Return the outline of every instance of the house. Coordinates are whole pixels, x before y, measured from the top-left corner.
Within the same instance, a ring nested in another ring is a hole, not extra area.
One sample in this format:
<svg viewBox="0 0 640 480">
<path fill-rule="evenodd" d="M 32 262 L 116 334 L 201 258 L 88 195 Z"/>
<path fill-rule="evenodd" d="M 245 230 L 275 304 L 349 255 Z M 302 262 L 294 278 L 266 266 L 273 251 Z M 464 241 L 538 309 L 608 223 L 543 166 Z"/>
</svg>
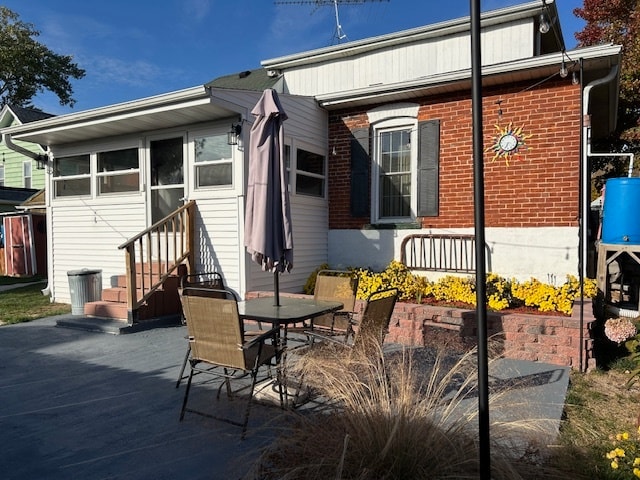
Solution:
<svg viewBox="0 0 640 480">
<path fill-rule="evenodd" d="M 31 194 L 45 186 L 45 177 L 44 170 L 39 169 L 34 157 L 45 153 L 45 149 L 41 145 L 28 142 L 15 142 L 18 147 L 24 148 L 27 152 L 21 152 L 13 149 L 3 140 L 0 144 L 0 186 L 32 190 Z M 31 108 L 18 107 L 9 105 L 5 105 L 0 111 L 0 130 L 13 126 L 17 126 L 52 117 L 53 115 Z M 29 194 L 20 201 L 23 201 L 31 195 Z M 30 157 L 28 152 L 32 153 Z"/>
<path fill-rule="evenodd" d="M 199 271 L 216 269 L 242 298 L 248 291 L 272 289 L 272 278 L 250 261 L 243 247 L 243 223 L 251 110 L 265 88 L 275 88 L 289 117 L 284 126 L 293 219 L 295 268 L 280 278 L 280 291 L 300 292 L 308 275 L 319 265 L 381 267 L 402 256 L 403 240 L 474 234 L 470 21 L 465 18 L 263 61 L 262 68 L 216 79 L 207 85 L 7 128 L 3 133 L 12 140 L 47 145 L 47 197 L 50 291 L 55 301 L 70 302 L 67 271 L 84 267 L 101 269 L 103 284 L 125 288 L 129 323 L 151 315 L 152 293 L 135 294 L 136 288 L 176 273 L 179 262 Z M 620 46 L 609 45 L 566 51 L 555 4 L 548 0 L 483 13 L 482 34 L 486 231 L 489 271 L 508 277 L 563 281 L 565 274 L 578 274 L 583 234 L 579 220 L 586 208 L 587 143 L 610 132 L 615 126 Z M 237 145 L 228 145 L 227 131 L 241 134 Z M 100 316 L 115 316 L 100 308 L 87 312 Z M 124 272 L 128 279 L 124 287 L 120 279 Z"/>
<path fill-rule="evenodd" d="M 27 202 L 33 203 L 36 198 L 40 198 L 37 194 L 39 190 L 44 190 L 45 176 L 44 170 L 38 168 L 37 156 L 45 153 L 45 149 L 40 145 L 27 142 L 18 142 L 13 146 L 17 151 L 9 147 L 3 140 L 0 147 L 0 275 L 29 275 L 46 273 L 46 254 L 45 231 L 37 227 L 45 223 L 41 214 L 34 217 L 29 213 L 19 213 L 20 206 Z M 52 115 L 30 108 L 5 105 L 0 111 L 0 130 L 7 127 L 19 125 L 51 117 Z M 5 239 L 11 243 L 10 248 L 5 248 Z M 34 244 L 36 236 L 39 240 Z"/>
</svg>

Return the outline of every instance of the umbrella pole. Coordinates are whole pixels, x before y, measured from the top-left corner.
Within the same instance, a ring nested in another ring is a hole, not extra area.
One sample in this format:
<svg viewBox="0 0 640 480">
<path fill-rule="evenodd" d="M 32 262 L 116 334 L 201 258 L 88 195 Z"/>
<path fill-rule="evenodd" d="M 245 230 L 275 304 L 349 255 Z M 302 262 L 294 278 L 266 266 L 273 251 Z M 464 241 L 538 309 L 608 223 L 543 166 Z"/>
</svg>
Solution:
<svg viewBox="0 0 640 480">
<path fill-rule="evenodd" d="M 279 275 L 277 269 L 274 272 L 274 301 L 275 301 L 274 305 L 276 306 L 280 306 L 279 289 Z"/>
</svg>

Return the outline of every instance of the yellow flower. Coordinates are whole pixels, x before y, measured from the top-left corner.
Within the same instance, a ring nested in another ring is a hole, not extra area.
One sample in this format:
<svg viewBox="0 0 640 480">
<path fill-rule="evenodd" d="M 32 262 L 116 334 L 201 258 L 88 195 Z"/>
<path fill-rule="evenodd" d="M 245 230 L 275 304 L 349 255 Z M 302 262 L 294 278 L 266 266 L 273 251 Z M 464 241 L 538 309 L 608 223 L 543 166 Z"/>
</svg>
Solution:
<svg viewBox="0 0 640 480">
<path fill-rule="evenodd" d="M 612 450 L 606 454 L 606 458 L 609 459 L 615 459 L 617 456 L 615 450 Z"/>
<path fill-rule="evenodd" d="M 640 469 L 638 468 L 634 468 L 633 470 L 633 474 L 637 477 L 640 478 Z"/>
<path fill-rule="evenodd" d="M 616 435 L 616 439 L 619 441 L 623 440 L 627 440 L 629 439 L 629 435 L 628 432 L 624 432 Z"/>
<path fill-rule="evenodd" d="M 634 460 L 633 464 L 634 468 L 636 466 L 640 466 L 640 457 L 636 457 Z"/>
<path fill-rule="evenodd" d="M 619 447 L 615 449 L 615 452 L 618 457 L 625 457 L 625 450 Z"/>
<path fill-rule="evenodd" d="M 615 460 L 613 460 L 610 465 L 613 470 L 617 470 L 619 467 L 618 462 Z"/>
</svg>

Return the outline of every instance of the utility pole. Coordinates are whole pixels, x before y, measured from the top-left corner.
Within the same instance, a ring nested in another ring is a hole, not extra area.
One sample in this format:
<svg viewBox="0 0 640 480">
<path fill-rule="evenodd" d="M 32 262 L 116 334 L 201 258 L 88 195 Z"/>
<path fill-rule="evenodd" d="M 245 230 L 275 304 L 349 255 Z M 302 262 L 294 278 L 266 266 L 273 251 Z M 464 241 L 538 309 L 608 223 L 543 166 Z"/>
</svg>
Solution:
<svg viewBox="0 0 640 480">
<path fill-rule="evenodd" d="M 312 13 L 321 7 L 326 6 L 333 6 L 336 25 L 334 36 L 334 38 L 339 44 L 344 38 L 348 40 L 340 22 L 339 15 L 338 6 L 346 4 L 353 5 L 357 5 L 372 2 L 376 2 L 391 1 L 389 0 L 283 0 L 279 1 L 275 1 L 274 4 L 289 5 L 314 5 L 315 7 Z"/>
</svg>

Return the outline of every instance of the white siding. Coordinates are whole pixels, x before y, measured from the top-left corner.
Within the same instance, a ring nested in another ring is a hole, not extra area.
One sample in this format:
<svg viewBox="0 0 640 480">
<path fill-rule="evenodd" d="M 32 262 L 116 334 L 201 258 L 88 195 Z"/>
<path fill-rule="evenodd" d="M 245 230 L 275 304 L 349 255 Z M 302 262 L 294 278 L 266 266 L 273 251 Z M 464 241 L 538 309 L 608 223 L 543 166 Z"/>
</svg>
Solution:
<svg viewBox="0 0 640 480">
<path fill-rule="evenodd" d="M 83 200 L 57 202 L 51 213 L 51 220 L 53 244 L 50 250 L 53 254 L 52 264 L 53 270 L 53 288 L 54 300 L 58 302 L 70 303 L 67 271 L 85 268 L 102 269 L 102 288 L 110 287 L 115 280 L 115 276 L 124 274 L 126 270 L 125 253 L 117 247 L 146 227 L 144 200 L 141 195 L 112 196 L 109 203 L 89 199 Z"/>
<path fill-rule="evenodd" d="M 487 257 L 488 263 L 487 272 L 492 272 L 507 278 L 516 278 L 519 282 L 535 278 L 544 283 L 563 284 L 568 274 L 577 276 L 578 254 L 578 229 L 574 227 L 546 227 L 544 228 L 486 228 L 485 238 L 488 249 Z M 400 247 L 404 237 L 413 234 L 474 234 L 473 229 L 430 229 L 428 230 L 330 230 L 329 235 L 329 262 L 332 267 L 370 267 L 376 270 L 384 269 L 392 259 L 400 260 Z M 433 280 L 443 276 L 437 272 L 425 272 L 428 279 Z"/>
<path fill-rule="evenodd" d="M 279 281 L 280 291 L 284 292 L 301 293 L 310 274 L 321 264 L 327 262 L 328 256 L 328 211 L 324 200 L 313 199 L 292 195 L 291 200 L 293 224 L 294 253 L 292 270 L 288 273 L 281 273 Z M 272 291 L 274 286 L 273 273 L 263 272 L 257 264 L 247 255 L 250 273 L 250 280 L 247 286 L 247 290 Z"/>
<path fill-rule="evenodd" d="M 238 293 L 242 291 L 241 282 L 241 265 L 239 260 L 241 220 L 237 205 L 237 199 L 234 195 L 226 198 L 205 199 L 201 198 L 196 200 L 197 210 L 195 226 L 197 243 L 196 248 L 196 270 L 202 272 L 217 271 L 222 274 L 227 286 Z"/>
<path fill-rule="evenodd" d="M 246 121 L 243 126 L 244 144 L 233 149 L 234 181 L 231 187 L 195 189 L 192 178 L 194 161 L 190 143 L 185 160 L 185 198 L 196 201 L 196 257 L 195 266 L 198 271 L 218 270 L 222 273 L 228 286 L 242 297 L 248 289 L 273 287 L 273 276 L 260 271 L 258 267 L 249 260 L 244 247 L 244 208 L 248 158 L 250 125 L 253 120 L 250 112 L 262 93 L 231 90 L 213 90 L 214 102 L 234 109 Z M 86 268 L 103 270 L 103 287 L 108 287 L 115 283 L 115 276 L 124 274 L 126 268 L 124 254 L 117 247 L 147 227 L 146 191 L 123 195 L 53 199 L 50 211 L 52 292 L 55 301 L 70 303 L 67 271 Z M 282 290 L 300 291 L 310 272 L 327 259 L 327 199 L 311 199 L 292 195 L 292 213 L 294 218 L 295 270 L 293 274 L 283 276 Z M 313 98 L 281 95 L 280 99 L 288 116 L 284 129 L 287 141 L 295 145 L 300 141 L 327 157 L 327 113 L 319 108 Z M 57 145 L 54 152 L 57 156 L 135 145 L 147 147 L 149 138 L 161 133 L 184 134 L 215 132 L 224 132 L 237 117 L 213 120 L 209 124 L 188 125 L 166 132 L 151 131 L 135 136 L 120 137 L 77 145 Z M 140 178 L 142 187 L 146 182 L 146 154 L 141 154 Z"/>
<path fill-rule="evenodd" d="M 410 43 L 382 48 L 359 55 L 297 67 L 292 67 L 285 70 L 286 85 L 289 93 L 300 95 L 318 95 L 348 91 L 378 84 L 387 85 L 471 68 L 471 58 L 470 37 L 468 33 L 456 33 L 441 37 L 424 39 Z M 531 19 L 525 19 L 483 29 L 482 37 L 483 65 L 491 65 L 529 57 L 534 54 L 533 41 L 533 28 Z"/>
</svg>

